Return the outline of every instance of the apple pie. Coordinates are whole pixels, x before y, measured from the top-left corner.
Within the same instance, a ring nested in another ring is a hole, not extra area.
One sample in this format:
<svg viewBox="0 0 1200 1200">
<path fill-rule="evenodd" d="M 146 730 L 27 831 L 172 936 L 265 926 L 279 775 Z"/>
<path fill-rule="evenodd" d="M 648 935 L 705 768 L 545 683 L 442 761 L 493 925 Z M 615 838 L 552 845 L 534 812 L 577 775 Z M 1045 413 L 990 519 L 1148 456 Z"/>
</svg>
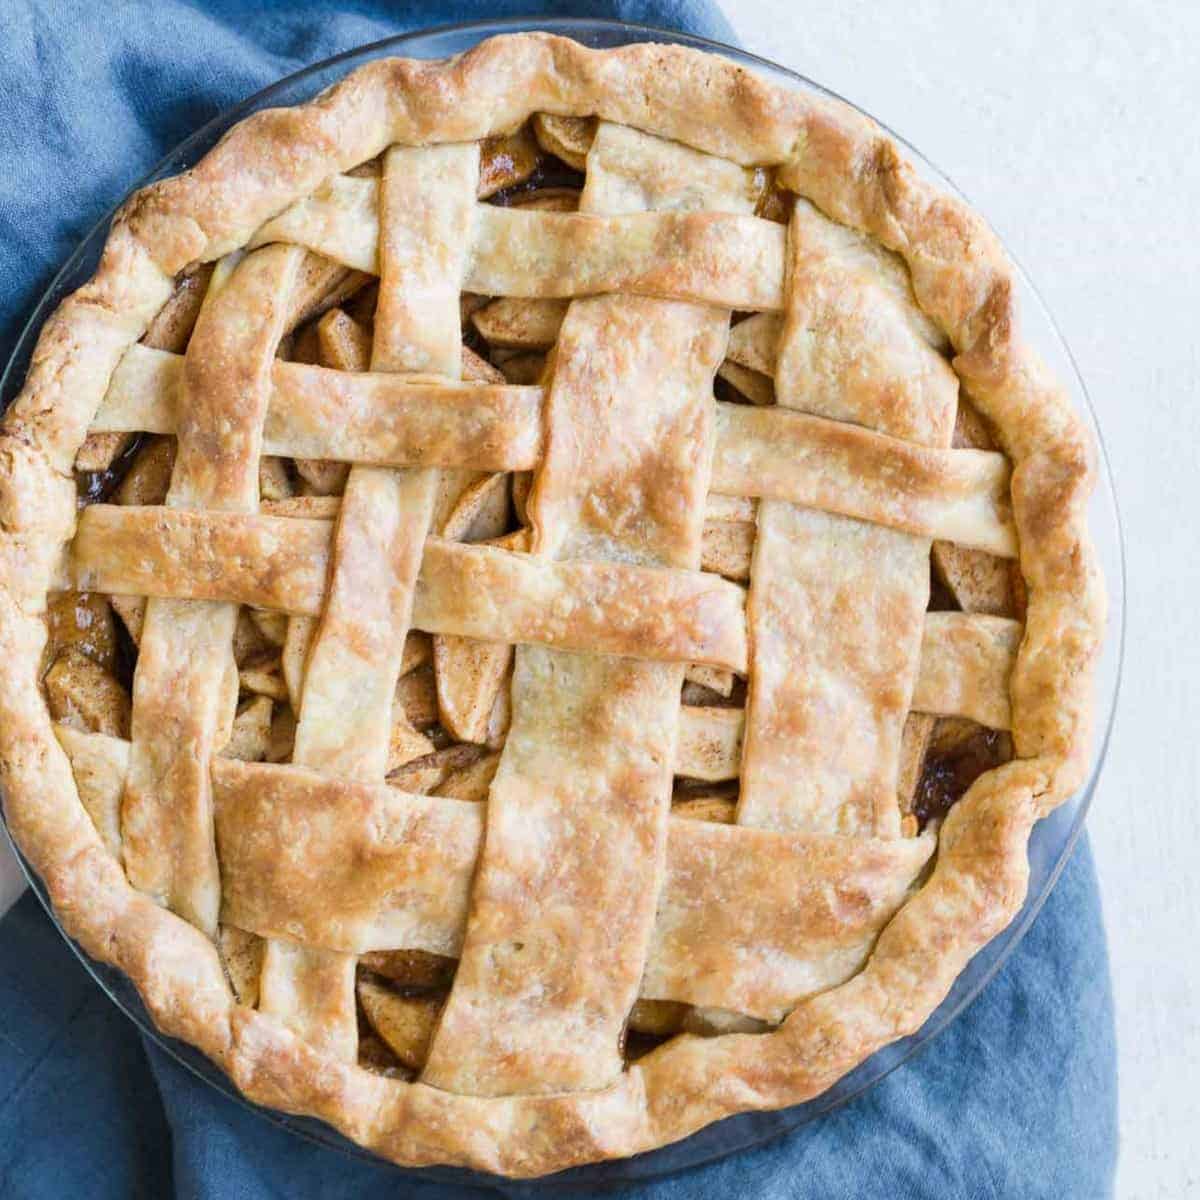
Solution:
<svg viewBox="0 0 1200 1200">
<path fill-rule="evenodd" d="M 9 826 L 75 940 L 131 977 L 159 1028 L 200 1048 L 256 1103 L 320 1118 L 387 1159 L 527 1176 L 657 1148 L 725 1116 L 812 1099 L 879 1048 L 919 1028 L 973 954 L 1008 923 L 1024 900 L 1030 828 L 1078 787 L 1085 773 L 1105 597 L 1085 522 L 1095 452 L 1066 394 L 1019 335 L 1012 266 L 980 217 L 924 179 L 885 134 L 846 105 L 771 83 L 718 55 L 646 42 L 598 52 L 557 36 L 497 37 L 450 61 L 374 60 L 307 104 L 250 115 L 189 171 L 136 192 L 116 214 L 97 272 L 46 321 L 24 386 L 0 425 L 0 772 Z"/>
</svg>

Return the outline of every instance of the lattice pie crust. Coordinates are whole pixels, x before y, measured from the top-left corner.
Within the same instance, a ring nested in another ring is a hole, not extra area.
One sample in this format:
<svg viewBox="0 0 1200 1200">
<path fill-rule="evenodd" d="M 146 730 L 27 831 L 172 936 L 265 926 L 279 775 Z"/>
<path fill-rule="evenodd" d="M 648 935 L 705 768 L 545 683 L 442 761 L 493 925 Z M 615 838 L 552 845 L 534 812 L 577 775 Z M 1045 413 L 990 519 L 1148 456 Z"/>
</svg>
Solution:
<svg viewBox="0 0 1200 1200">
<path fill-rule="evenodd" d="M 879 129 L 841 105 L 774 86 L 717 56 L 645 43 L 597 53 L 553 36 L 494 38 L 452 62 L 373 61 L 307 105 L 248 117 L 191 171 L 136 193 L 115 218 L 97 273 L 46 322 L 25 385 L 0 428 L 0 771 L 10 826 L 75 939 L 132 977 L 160 1028 L 199 1047 L 256 1102 L 320 1118 L 400 1164 L 454 1163 L 520 1177 L 654 1148 L 729 1114 L 810 1099 L 878 1048 L 920 1027 L 967 961 L 1020 907 L 1030 827 L 1081 783 L 1088 753 L 1092 679 L 1104 599 L 1085 525 L 1093 455 L 1080 419 L 1016 330 L 1011 266 L 979 217 L 923 180 Z"/>
</svg>

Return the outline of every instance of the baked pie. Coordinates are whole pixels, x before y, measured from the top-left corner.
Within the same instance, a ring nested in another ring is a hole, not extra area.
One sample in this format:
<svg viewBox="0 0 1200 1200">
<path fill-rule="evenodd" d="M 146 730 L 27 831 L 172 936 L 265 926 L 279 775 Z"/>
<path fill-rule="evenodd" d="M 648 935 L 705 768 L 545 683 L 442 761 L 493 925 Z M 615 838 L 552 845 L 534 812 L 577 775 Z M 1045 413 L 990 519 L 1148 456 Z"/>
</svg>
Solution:
<svg viewBox="0 0 1200 1200">
<path fill-rule="evenodd" d="M 779 87 L 714 54 L 646 43 L 597 52 L 556 36 L 495 37 L 453 61 L 375 60 L 306 105 L 247 117 L 190 171 L 137 192 L 115 217 L 96 275 L 52 315 L 0 434 L 0 764 L 10 827 L 72 937 L 132 978 L 160 1029 L 199 1047 L 255 1102 L 320 1118 L 387 1159 L 528 1176 L 659 1147 L 724 1116 L 813 1098 L 874 1051 L 921 1026 L 972 954 L 1008 923 L 1024 897 L 1030 827 L 1078 786 L 1085 770 L 1104 596 L 1084 519 L 1094 458 L 1082 421 L 1015 328 L 1013 270 L 981 219 L 927 182 L 872 123 L 838 103 Z"/>
</svg>

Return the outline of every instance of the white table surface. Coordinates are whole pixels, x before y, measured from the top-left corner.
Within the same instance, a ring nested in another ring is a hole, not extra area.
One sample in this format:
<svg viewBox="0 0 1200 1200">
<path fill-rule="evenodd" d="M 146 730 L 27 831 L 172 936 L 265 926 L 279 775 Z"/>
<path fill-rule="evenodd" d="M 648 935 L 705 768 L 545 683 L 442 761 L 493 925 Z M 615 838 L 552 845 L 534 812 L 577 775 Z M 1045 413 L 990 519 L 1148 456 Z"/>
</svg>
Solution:
<svg viewBox="0 0 1200 1200">
<path fill-rule="evenodd" d="M 1023 0 L 1010 4 L 968 5 L 958 0 L 842 1 L 802 6 L 794 0 L 727 0 L 727 9 L 747 48 L 820 81 L 883 119 L 936 162 L 983 211 L 1031 274 L 1073 349 L 1105 433 L 1124 521 L 1128 559 L 1128 653 L 1114 741 L 1089 821 L 1109 930 L 1120 1049 L 1122 1145 L 1117 1194 L 1123 1200 L 1200 1197 L 1200 968 L 1200 642 L 1191 621 L 1200 595 L 1200 303 L 1200 5 L 1184 0 L 1157 3 Z M 0 858 L 0 912 L 20 890 L 15 864 Z"/>
</svg>

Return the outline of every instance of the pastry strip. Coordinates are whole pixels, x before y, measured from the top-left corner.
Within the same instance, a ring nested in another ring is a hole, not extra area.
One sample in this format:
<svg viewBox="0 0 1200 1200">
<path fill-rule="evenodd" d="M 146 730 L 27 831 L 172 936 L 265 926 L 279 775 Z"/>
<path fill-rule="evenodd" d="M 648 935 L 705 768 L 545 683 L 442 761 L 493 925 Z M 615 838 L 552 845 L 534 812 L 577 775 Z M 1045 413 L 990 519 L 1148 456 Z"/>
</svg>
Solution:
<svg viewBox="0 0 1200 1200">
<path fill-rule="evenodd" d="M 487 845 L 477 878 L 462 961 L 426 1066 L 425 1079 L 439 1087 L 485 1094 L 602 1086 L 620 1071 L 619 1038 L 642 971 L 656 899 L 672 764 L 662 747 L 673 745 L 683 668 L 521 645 L 515 659 L 512 723 L 489 799 Z M 619 557 L 637 563 L 698 567 L 706 481 L 694 448 L 706 441 L 711 379 L 724 345 L 720 315 L 682 305 L 626 298 L 604 298 L 573 304 L 558 345 L 549 405 L 547 451 L 529 503 L 536 554 L 552 559 Z M 614 420 L 626 434 L 617 444 L 600 434 Z M 567 954 L 559 930 L 572 928 L 574 949 Z M 627 487 L 634 463 L 642 483 Z"/>
<path fill-rule="evenodd" d="M 488 296 L 572 298 L 614 291 L 659 296 L 747 310 L 780 310 L 783 304 L 784 227 L 752 216 L 721 212 L 624 212 L 613 217 L 592 212 L 562 213 L 479 204 L 475 209 L 470 262 L 463 288 Z M 300 244 L 355 269 L 378 273 L 377 180 L 340 177 L 265 224 L 250 241 L 252 246 L 278 241 Z"/>
<path fill-rule="evenodd" d="M 1001 454 L 975 450 L 933 449 L 834 420 L 786 411 L 782 395 L 779 408 L 718 403 L 717 442 L 712 485 L 716 492 L 781 500 L 928 537 L 937 537 L 1009 557 L 1016 555 L 1016 538 L 1011 519 L 1009 466 Z"/>
<path fill-rule="evenodd" d="M 719 404 L 712 487 L 733 496 L 782 499 L 1009 556 L 1016 554 L 1009 499 L 1009 468 L 1003 455 L 994 452 L 922 446 L 853 424 L 773 407 Z M 302 364 L 277 363 L 273 370 L 272 402 L 263 432 L 266 453 L 383 465 L 446 466 L 486 470 L 523 470 L 535 466 L 541 453 L 543 393 L 541 388 L 405 382 L 382 375 L 344 373 Z M 122 361 L 93 430 L 175 432 L 173 392 L 183 359 L 135 346 Z"/>
<path fill-rule="evenodd" d="M 413 596 L 433 503 L 433 480 L 428 472 L 356 467 L 349 478 L 339 517 L 325 607 L 308 660 L 292 761 L 335 775 L 356 779 L 383 779 L 392 722 L 392 703 L 407 631 L 411 623 Z"/>
<path fill-rule="evenodd" d="M 131 764 L 121 814 L 125 869 L 131 882 L 211 936 L 215 936 L 221 886 L 212 829 L 209 765 L 228 704 L 227 682 L 234 670 L 232 641 L 238 608 L 231 603 L 155 598 L 146 606 L 133 689 Z M 218 293 L 206 299 L 191 340 L 185 366 L 188 413 L 178 430 L 178 448 L 166 505 L 172 509 L 251 514 L 258 508 L 258 463 L 269 394 L 269 371 L 284 324 L 288 297 L 304 254 L 299 248 L 276 247 L 244 258 Z"/>
<path fill-rule="evenodd" d="M 430 632 L 668 661 L 700 662 L 742 671 L 746 662 L 743 590 L 735 584 L 708 574 L 609 562 L 552 562 L 486 545 L 467 545 L 431 538 L 427 541 L 415 595 L 413 627 Z M 62 585 L 105 593 L 231 600 L 299 615 L 319 615 L 323 608 L 332 528 L 330 521 L 283 517 L 172 513 L 159 509 L 95 505 L 81 513 L 79 538 Z"/>
<path fill-rule="evenodd" d="M 603 1087 L 619 1075 L 621 1033 L 641 977 L 658 895 L 670 791 L 671 761 L 684 667 L 521 645 L 515 653 L 511 727 L 490 792 L 485 846 L 478 868 L 460 964 L 422 1078 L 448 1090 L 491 1095 Z M 547 406 L 545 453 L 527 505 L 535 555 L 549 560 L 611 560 L 657 567 L 698 569 L 711 445 L 711 384 L 724 349 L 728 315 L 677 303 L 616 296 L 576 302 L 568 310 L 556 349 Z M 581 209 L 605 208 L 603 130 L 593 145 Z M 591 224 L 579 224 L 578 262 L 588 262 Z M 541 269 L 543 262 L 513 251 L 501 258 Z M 482 288 L 492 294 L 509 291 L 493 277 Z"/>
<path fill-rule="evenodd" d="M 896 836 L 899 831 L 895 786 L 901 731 L 909 708 L 928 587 L 928 544 L 921 538 L 776 501 L 761 503 L 747 614 L 753 650 L 744 741 L 739 822 L 760 827 L 858 835 Z"/>
<path fill-rule="evenodd" d="M 472 879 L 482 840 L 485 805 L 409 794 L 390 787 L 337 781 L 296 767 L 219 760 L 214 768 L 218 836 L 224 870 L 224 919 L 265 935 L 280 933 L 351 954 L 405 947 L 453 957 L 461 953 Z M 839 983 L 859 968 L 880 928 L 901 903 L 933 849 L 933 839 L 858 839 L 752 830 L 678 818 L 669 820 L 665 878 L 639 995 L 725 1008 L 776 1021 L 797 998 Z M 287 856 L 270 848 L 288 845 Z"/>
<path fill-rule="evenodd" d="M 557 213 L 479 206 L 473 264 L 467 280 L 467 287 L 486 295 L 564 298 L 619 292 L 668 298 L 746 310 L 777 310 L 782 306 L 784 231 L 778 224 L 749 216 L 712 212 L 635 213 L 616 217 L 599 217 L 586 213 Z"/>
<path fill-rule="evenodd" d="M 393 699 L 413 608 L 414 587 L 434 508 L 436 474 L 427 470 L 390 470 L 356 465 L 349 474 L 337 522 L 331 578 L 325 609 L 309 652 L 292 761 L 335 776 L 369 780 L 384 778 L 391 739 Z M 453 378 L 460 370 L 461 352 L 458 299 L 464 267 L 464 231 L 470 219 L 479 172 L 478 145 L 389 149 L 380 188 L 381 277 L 371 361 L 373 371 L 432 372 Z M 328 1046 L 350 1061 L 358 1054 L 353 957 L 270 941 L 262 974 L 263 1008 L 280 1016 L 309 1041 Z"/>
<path fill-rule="evenodd" d="M 383 465 L 465 466 L 480 470 L 522 470 L 534 467 L 540 452 L 543 392 L 541 388 L 461 383 L 453 378 L 411 381 L 402 376 L 345 372 L 297 362 L 275 361 L 271 371 L 272 396 L 263 434 L 264 452 L 277 455 Z M 136 431 L 167 434 L 176 432 L 184 357 L 134 344 L 121 359 L 92 427 L 93 431 Z"/>
<path fill-rule="evenodd" d="M 912 701 L 913 711 L 938 716 L 962 716 L 999 730 L 1010 728 L 1009 680 L 1023 631 L 1018 621 L 976 614 L 937 612 L 925 614 L 920 663 Z M 712 781 L 735 779 L 739 775 L 745 712 L 740 708 L 685 705 L 681 710 L 675 769 L 677 775 Z"/>
<path fill-rule="evenodd" d="M 963 716 L 995 729 L 1011 728 L 1010 678 L 1023 633 L 1022 625 L 1014 620 L 980 614 L 928 613 L 925 620 L 919 669 L 912 703 L 914 710 L 945 716 Z"/>
<path fill-rule="evenodd" d="M 698 606 L 720 630 L 741 606 L 741 590 L 713 578 L 611 564 L 548 564 L 485 546 L 465 546 L 429 539 L 418 581 L 414 627 L 431 632 L 459 633 L 494 641 L 526 641 L 584 649 L 590 627 L 607 653 L 685 658 L 703 652 L 736 662 L 743 651 L 737 638 L 715 644 L 700 625 L 669 642 L 656 632 L 656 611 L 674 603 L 682 610 Z M 84 511 L 68 582 L 73 589 L 123 594 L 193 597 L 237 602 L 304 615 L 320 615 L 324 602 L 332 526 L 328 520 L 282 517 L 210 517 L 200 514 L 96 505 Z M 1019 639 L 1020 623 L 992 617 L 985 629 L 979 615 L 943 613 L 924 616 L 925 640 L 914 706 L 924 711 L 973 717 L 999 729 L 1006 727 L 1004 678 Z M 526 588 L 556 607 L 553 613 L 538 614 L 538 604 L 507 595 L 501 604 L 491 589 Z M 600 610 L 588 616 L 588 601 Z"/>
<path fill-rule="evenodd" d="M 899 836 L 900 817 L 896 791 L 904 723 L 912 705 L 929 584 L 929 539 L 770 498 L 760 502 L 746 618 L 752 650 L 737 820 L 744 825 L 852 835 Z M 800 201 L 793 214 L 788 237 L 789 288 L 775 378 L 779 406 L 812 411 L 921 443 L 948 446 L 957 404 L 957 381 L 940 356 L 922 336 L 910 293 L 879 286 L 844 260 L 861 252 L 875 265 L 879 256 Z"/>
<path fill-rule="evenodd" d="M 463 353 L 459 300 L 468 266 L 479 178 L 479 150 L 474 144 L 426 148 L 391 147 L 385 162 L 379 213 L 381 228 L 380 255 L 382 270 L 379 305 L 376 312 L 373 369 L 394 372 L 423 372 L 456 378 L 460 373 Z M 441 473 L 432 530 L 443 535 L 446 520 L 466 490 L 479 481 L 472 471 L 457 469 Z M 442 639 L 434 638 L 433 653 L 439 696 L 449 685 L 446 673 L 448 655 L 474 656 L 493 662 L 504 659 L 508 651 L 456 642 L 451 650 Z M 540 438 L 540 412 L 530 441 L 535 449 Z M 434 419 L 443 416 L 439 406 L 429 412 Z M 499 439 L 508 435 L 508 428 L 497 429 Z M 460 467 L 467 464 L 451 461 L 441 465 Z"/>
<path fill-rule="evenodd" d="M 832 988 L 856 973 L 867 959 L 879 931 L 909 895 L 934 846 L 934 838 L 887 839 L 777 833 L 703 821 L 671 820 L 666 875 L 640 993 L 643 998 L 679 1001 L 733 1011 L 772 1022 L 781 1020 L 798 999 Z"/>
<path fill-rule="evenodd" d="M 282 935 L 345 956 L 411 948 L 452 958 L 460 952 L 485 812 L 482 804 L 405 793 L 391 787 L 339 781 L 301 768 L 216 759 L 213 770 L 215 815 L 225 883 L 223 918 L 265 936 Z M 834 986 L 858 969 L 879 930 L 918 878 L 933 849 L 933 839 L 858 839 L 752 830 L 672 817 L 668 823 L 666 871 L 640 996 L 719 1007 L 775 1021 L 802 995 Z M 129 757 L 128 742 L 59 725 L 56 730 L 79 780 L 81 798 L 99 828 L 112 824 Z M 320 835 L 326 826 L 337 828 L 336 841 Z M 770 964 L 788 964 L 777 977 Z M 286 857 L 272 847 L 291 847 Z"/>
<path fill-rule="evenodd" d="M 479 146 L 472 143 L 430 147 L 393 145 L 386 153 L 382 180 L 360 180 L 378 189 L 378 203 L 371 206 L 379 237 L 380 286 L 371 363 L 372 371 L 432 373 L 454 379 L 461 374 L 461 336 L 459 298 L 469 266 L 469 250 L 479 175 Z"/>
</svg>

